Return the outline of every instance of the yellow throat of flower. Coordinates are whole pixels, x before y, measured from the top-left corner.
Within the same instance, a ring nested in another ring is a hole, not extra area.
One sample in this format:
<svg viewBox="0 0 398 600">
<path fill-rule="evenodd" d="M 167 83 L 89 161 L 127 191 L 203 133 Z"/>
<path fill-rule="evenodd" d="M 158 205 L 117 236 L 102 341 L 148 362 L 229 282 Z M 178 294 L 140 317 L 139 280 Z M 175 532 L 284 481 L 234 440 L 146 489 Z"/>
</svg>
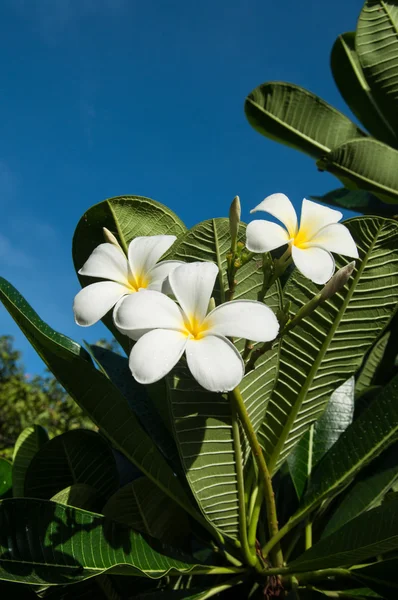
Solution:
<svg viewBox="0 0 398 600">
<path fill-rule="evenodd" d="M 204 334 L 209 328 L 209 324 L 204 324 L 204 322 L 197 319 L 196 315 L 190 315 L 184 322 L 185 329 L 184 333 L 189 337 L 192 337 L 193 339 L 198 340 L 202 338 Z"/>
<path fill-rule="evenodd" d="M 298 248 L 305 248 L 309 241 L 310 242 L 311 237 L 309 231 L 302 227 L 300 227 L 300 228 L 296 234 L 292 236 L 292 244 Z"/>
<path fill-rule="evenodd" d="M 128 283 L 129 287 L 130 288 L 132 293 L 134 292 L 138 292 L 140 290 L 138 289 L 147 288 L 150 282 L 150 281 L 146 274 L 140 273 L 141 274 L 136 274 L 135 276 L 131 274 L 128 279 Z"/>
</svg>

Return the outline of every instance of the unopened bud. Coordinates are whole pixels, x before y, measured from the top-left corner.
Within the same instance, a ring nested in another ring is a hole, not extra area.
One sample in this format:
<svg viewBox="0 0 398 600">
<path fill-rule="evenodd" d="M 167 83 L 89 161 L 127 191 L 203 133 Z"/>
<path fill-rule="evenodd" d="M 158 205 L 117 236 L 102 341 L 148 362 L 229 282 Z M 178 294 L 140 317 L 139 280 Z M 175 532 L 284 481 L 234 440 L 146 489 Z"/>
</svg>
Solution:
<svg viewBox="0 0 398 600">
<path fill-rule="evenodd" d="M 216 308 L 216 305 L 214 297 L 211 297 L 209 303 L 208 308 L 208 312 L 210 312 Z"/>
<path fill-rule="evenodd" d="M 240 221 L 241 211 L 240 200 L 237 195 L 232 202 L 230 207 L 229 214 L 229 223 L 231 239 L 231 248 L 234 253 L 236 251 L 236 247 L 239 225 Z"/>
<path fill-rule="evenodd" d="M 326 284 L 320 293 L 321 298 L 321 302 L 322 302 L 332 297 L 332 296 L 343 288 L 351 276 L 355 268 L 355 261 L 352 261 L 345 266 L 338 270 L 333 276 Z"/>
<path fill-rule="evenodd" d="M 118 241 L 112 232 L 107 229 L 108 228 L 103 227 L 103 234 L 106 242 L 110 243 L 118 248 L 123 251 Z"/>
</svg>

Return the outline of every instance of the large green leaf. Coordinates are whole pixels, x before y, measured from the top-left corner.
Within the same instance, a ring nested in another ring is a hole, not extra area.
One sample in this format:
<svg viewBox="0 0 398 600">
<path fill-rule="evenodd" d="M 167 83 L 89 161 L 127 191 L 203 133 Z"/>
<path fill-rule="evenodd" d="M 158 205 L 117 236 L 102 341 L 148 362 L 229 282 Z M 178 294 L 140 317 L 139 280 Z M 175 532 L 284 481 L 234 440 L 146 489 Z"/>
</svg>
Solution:
<svg viewBox="0 0 398 600">
<path fill-rule="evenodd" d="M 135 530 L 180 547 L 183 543 L 190 530 L 187 516 L 178 505 L 167 496 L 146 477 L 142 477 L 118 490 L 108 501 L 101 512 L 109 518 L 129 526 Z"/>
<path fill-rule="evenodd" d="M 398 376 L 396 376 L 346 430 L 318 464 L 312 475 L 310 485 L 299 510 L 291 519 L 296 521 L 309 512 L 326 498 L 330 498 L 349 485 L 357 473 L 384 450 L 398 439 Z"/>
<path fill-rule="evenodd" d="M 398 596 L 398 558 L 391 558 L 393 559 L 380 561 L 360 569 L 356 569 L 352 571 L 353 574 L 356 579 L 363 584 L 367 585 L 374 590 L 382 595 L 385 600 L 395 600 Z"/>
<path fill-rule="evenodd" d="M 398 72 L 398 6 L 396 0 L 366 0 L 358 20 L 356 38 L 356 49 L 366 80 L 379 107 L 395 132 L 398 132 L 398 117 L 397 113 L 398 97 L 398 88 L 397 84 Z"/>
<path fill-rule="evenodd" d="M 55 437 L 44 445 L 36 454 L 31 461 L 26 474 L 24 496 L 45 499 L 49 499 L 57 493 L 67 487 L 78 483 L 87 485 L 96 489 L 104 501 L 119 488 L 119 478 L 113 453 L 107 441 L 101 436 L 93 431 L 76 429 Z"/>
<path fill-rule="evenodd" d="M 119 449 L 122 453 L 167 494 L 173 498 L 195 517 L 200 518 L 189 501 L 183 488 L 176 476 L 150 438 L 142 428 L 123 395 L 119 391 L 92 363 L 87 352 L 71 339 L 56 332 L 40 319 L 20 294 L 5 280 L 0 278 L 0 299 L 38 353 L 66 390 L 98 426 L 115 447 Z"/>
<path fill-rule="evenodd" d="M 356 396 L 362 393 L 371 386 L 377 370 L 383 358 L 384 354 L 391 332 L 387 331 L 373 347 L 362 368 L 357 379 L 355 387 L 355 392 Z"/>
<path fill-rule="evenodd" d="M 170 402 L 177 444 L 189 484 L 204 514 L 217 528 L 227 535 L 236 536 L 238 531 L 238 492 L 229 401 L 225 396 L 209 393 L 194 381 L 184 363 L 180 363 L 168 379 Z M 219 265 L 220 272 L 214 293 L 217 305 L 223 301 L 228 285 L 225 273 L 227 265 L 225 256 L 230 246 L 229 223 L 227 219 L 214 219 L 198 225 L 181 237 L 172 254 L 172 258 L 186 261 L 201 260 L 212 261 Z M 278 346 L 264 354 L 256 369 L 245 376 L 240 386 L 241 392 L 253 426 L 257 429 L 261 424 L 276 377 Z M 261 261 L 251 260 L 239 270 L 236 277 L 237 283 L 234 298 L 256 299 L 262 285 Z M 278 284 L 272 287 L 265 299 L 266 303 L 277 311 L 280 305 L 280 289 Z M 244 347 L 244 340 L 235 340 L 240 352 Z M 244 239 L 245 227 L 242 223 L 239 238 Z"/>
<path fill-rule="evenodd" d="M 351 210 L 370 215 L 378 215 L 392 218 L 398 214 L 398 210 L 396 206 L 392 204 L 388 204 L 383 202 L 376 196 L 364 190 L 349 190 L 345 188 L 339 188 L 329 192 L 322 196 L 310 196 L 311 199 L 331 205 Z"/>
<path fill-rule="evenodd" d="M 398 444 L 394 442 L 382 455 L 372 462 L 368 469 L 370 472 L 359 475 L 358 480 L 355 481 L 335 511 L 331 516 L 321 536 L 326 537 L 363 512 L 376 506 L 398 479 Z"/>
<path fill-rule="evenodd" d="M 302 496 L 307 482 L 315 466 L 329 449 L 337 440 L 343 431 L 349 426 L 352 421 L 354 410 L 354 378 L 352 377 L 332 393 L 331 397 L 323 414 L 303 437 L 288 457 L 289 469 L 298 497 Z"/>
<path fill-rule="evenodd" d="M 26 472 L 33 457 L 38 451 L 48 440 L 48 435 L 45 429 L 39 425 L 34 425 L 24 429 L 17 439 L 14 449 L 13 458 L 13 471 L 12 475 L 13 485 L 13 497 L 24 497 L 24 489 Z"/>
<path fill-rule="evenodd" d="M 103 502 L 97 489 L 89 485 L 82 483 L 76 483 L 63 489 L 58 492 L 52 497 L 50 499 L 57 503 L 92 511 L 100 511 L 103 504 Z"/>
<path fill-rule="evenodd" d="M 353 139 L 333 148 L 331 152 L 318 160 L 317 165 L 319 169 L 328 171 L 336 176 L 348 189 L 359 189 L 369 190 L 383 201 L 389 203 L 398 203 L 398 171 L 396 167 L 398 160 L 398 151 L 372 138 Z"/>
<path fill-rule="evenodd" d="M 212 571 L 212 567 L 198 565 L 196 561 L 161 543 L 138 533 L 100 515 L 49 501 L 32 499 L 11 499 L 0 502 L 0 579 L 33 584 L 57 584 L 74 583 L 105 572 L 114 567 L 128 575 L 143 575 L 156 579 L 170 573 L 190 573 L 200 566 L 202 572 Z"/>
<path fill-rule="evenodd" d="M 373 136 L 390 145 L 397 147 L 398 141 L 396 134 L 393 129 L 380 110 L 370 88 L 362 70 L 355 47 L 355 32 L 348 32 L 338 36 L 332 49 L 331 56 L 331 67 L 333 76 L 337 86 L 342 96 L 359 120 Z"/>
<path fill-rule="evenodd" d="M 304 152 L 315 158 L 319 158 L 334 148 L 351 139 L 367 135 L 348 118 L 314 94 L 296 85 L 283 82 L 266 82 L 255 89 L 247 96 L 245 104 L 245 112 L 250 124 L 260 133 L 272 139 Z"/>
<path fill-rule="evenodd" d="M 398 547 L 398 498 L 359 516 L 345 525 L 335 533 L 320 541 L 302 555 L 290 563 L 289 567 L 295 572 L 337 567 L 362 563 L 380 554 L 394 550 Z"/>
<path fill-rule="evenodd" d="M 357 244 L 360 258 L 353 276 L 342 290 L 320 306 L 310 316 L 306 318 L 283 339 L 281 350 L 278 381 L 269 403 L 265 420 L 259 432 L 260 440 L 268 457 L 270 469 L 274 472 L 282 463 L 313 422 L 321 415 L 332 392 L 358 370 L 365 355 L 388 323 L 397 308 L 398 294 L 398 223 L 384 218 L 360 217 L 346 222 Z M 291 302 L 292 313 L 296 312 L 316 295 L 320 289 L 295 270 L 284 288 L 285 299 Z M 337 267 L 347 264 L 348 260 L 336 256 Z"/>
<path fill-rule="evenodd" d="M 126 252 L 129 242 L 136 237 L 163 234 L 179 236 L 186 231 L 186 227 L 173 211 L 167 207 L 151 199 L 139 196 L 121 196 L 108 199 L 93 206 L 84 213 L 77 226 L 74 234 L 72 251 L 74 264 L 77 271 L 81 268 L 96 246 L 104 242 L 103 227 L 105 227 L 114 234 Z M 125 350 L 129 351 L 129 340 L 114 327 L 111 316 L 109 314 L 104 317 L 103 321 Z M 95 279 L 78 275 L 82 288 L 96 281 Z"/>
</svg>

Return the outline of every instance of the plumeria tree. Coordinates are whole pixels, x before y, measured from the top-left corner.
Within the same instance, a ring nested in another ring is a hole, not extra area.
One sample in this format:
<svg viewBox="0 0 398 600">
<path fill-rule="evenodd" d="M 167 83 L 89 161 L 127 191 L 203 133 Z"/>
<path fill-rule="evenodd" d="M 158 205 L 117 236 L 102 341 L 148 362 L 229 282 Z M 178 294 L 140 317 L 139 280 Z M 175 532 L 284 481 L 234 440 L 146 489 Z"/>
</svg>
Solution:
<svg viewBox="0 0 398 600">
<path fill-rule="evenodd" d="M 74 430 L 49 439 L 39 426 L 24 430 L 17 441 L 12 462 L 1 461 L 0 591 L 27 597 L 86 598 L 206 599 L 214 596 L 250 598 L 394 597 L 397 588 L 398 502 L 394 489 L 397 478 L 398 386 L 392 345 L 398 296 L 398 222 L 384 217 L 358 217 L 341 224 L 342 213 L 304 199 L 300 221 L 288 197 L 275 193 L 253 208 L 274 216 L 282 225 L 256 218 L 247 226 L 240 221 L 240 199 L 233 200 L 228 218 L 211 219 L 188 229 L 170 209 L 145 197 L 115 197 L 90 208 L 78 223 L 73 242 L 74 261 L 82 288 L 72 303 L 76 322 L 86 328 L 101 319 L 125 350 L 125 357 L 98 345 L 82 346 L 54 330 L 39 317 L 10 283 L 0 280 L 1 301 L 65 389 L 98 428 L 98 432 Z"/>
</svg>

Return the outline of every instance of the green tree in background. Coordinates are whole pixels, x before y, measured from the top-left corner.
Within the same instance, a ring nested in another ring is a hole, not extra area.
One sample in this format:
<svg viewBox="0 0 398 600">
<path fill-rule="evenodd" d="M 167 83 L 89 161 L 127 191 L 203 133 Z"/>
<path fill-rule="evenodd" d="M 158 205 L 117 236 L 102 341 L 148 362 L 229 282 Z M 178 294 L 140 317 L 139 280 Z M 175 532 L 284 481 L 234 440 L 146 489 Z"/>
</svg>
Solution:
<svg viewBox="0 0 398 600">
<path fill-rule="evenodd" d="M 21 360 L 21 353 L 14 348 L 12 336 L 4 335 L 0 337 L 0 456 L 10 457 L 17 437 L 24 428 L 35 423 L 39 424 L 46 428 L 50 435 L 58 435 L 71 429 L 80 428 L 94 428 L 93 424 L 52 375 L 48 371 L 43 375 L 35 375 L 31 377 L 27 374 Z M 104 340 L 100 340 L 101 345 L 107 344 Z"/>
</svg>

